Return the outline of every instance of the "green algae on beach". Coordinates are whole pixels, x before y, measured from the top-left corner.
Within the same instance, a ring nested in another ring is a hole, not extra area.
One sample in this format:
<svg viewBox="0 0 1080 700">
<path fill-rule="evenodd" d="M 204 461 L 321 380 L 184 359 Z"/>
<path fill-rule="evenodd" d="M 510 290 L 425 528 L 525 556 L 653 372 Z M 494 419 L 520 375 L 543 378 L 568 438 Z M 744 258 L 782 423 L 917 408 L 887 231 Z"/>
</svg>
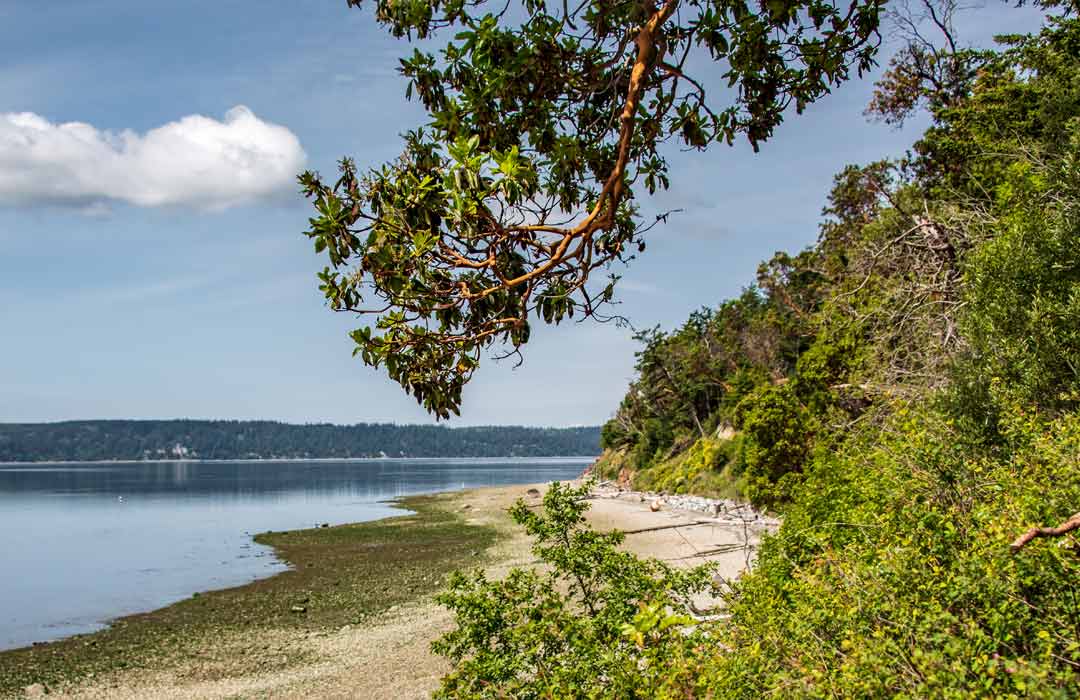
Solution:
<svg viewBox="0 0 1080 700">
<path fill-rule="evenodd" d="M 289 571 L 239 587 L 202 593 L 156 611 L 124 617 L 99 632 L 0 653 L 0 696 L 21 696 L 24 687 L 37 683 L 59 688 L 127 669 L 165 669 L 196 657 L 207 662 L 200 665 L 206 675 L 222 677 L 291 666 L 306 660 L 303 655 L 265 641 L 275 632 L 316 634 L 359 623 L 389 608 L 428 596 L 440 588 L 448 572 L 477 562 L 498 537 L 494 527 L 467 523 L 459 514 L 456 494 L 401 498 L 398 503 L 413 513 L 371 522 L 257 535 L 256 542 L 272 546 L 278 556 L 292 567 Z"/>
</svg>

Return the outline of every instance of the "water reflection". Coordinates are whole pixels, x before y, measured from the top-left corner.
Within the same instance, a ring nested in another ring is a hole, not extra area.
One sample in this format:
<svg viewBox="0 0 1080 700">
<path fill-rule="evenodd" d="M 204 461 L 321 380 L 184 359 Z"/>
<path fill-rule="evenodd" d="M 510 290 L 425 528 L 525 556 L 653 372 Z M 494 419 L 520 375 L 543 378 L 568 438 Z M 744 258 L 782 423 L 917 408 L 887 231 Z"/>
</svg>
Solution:
<svg viewBox="0 0 1080 700">
<path fill-rule="evenodd" d="M 450 488 L 465 483 L 471 486 L 520 482 L 524 478 L 562 478 L 568 473 L 578 473 L 586 462 L 580 459 L 508 460 L 418 460 L 373 460 L 369 461 L 97 463 L 62 465 L 0 465 L 0 494 L 47 493 L 57 495 L 109 493 L 119 495 L 190 497 L 231 495 L 243 497 L 301 491 L 323 495 L 349 493 L 364 495 L 393 492 L 397 495 L 436 488 Z"/>
<path fill-rule="evenodd" d="M 489 460 L 414 460 L 295 462 L 203 462 L 0 465 L 0 525 L 6 536 L 0 543 L 0 649 L 92 630 L 114 616 L 158 607 L 198 591 L 235 585 L 282 570 L 284 566 L 249 538 L 251 533 L 382 518 L 396 511 L 384 500 L 398 496 L 491 485 L 540 482 L 571 478 L 580 473 L 587 459 Z"/>
</svg>

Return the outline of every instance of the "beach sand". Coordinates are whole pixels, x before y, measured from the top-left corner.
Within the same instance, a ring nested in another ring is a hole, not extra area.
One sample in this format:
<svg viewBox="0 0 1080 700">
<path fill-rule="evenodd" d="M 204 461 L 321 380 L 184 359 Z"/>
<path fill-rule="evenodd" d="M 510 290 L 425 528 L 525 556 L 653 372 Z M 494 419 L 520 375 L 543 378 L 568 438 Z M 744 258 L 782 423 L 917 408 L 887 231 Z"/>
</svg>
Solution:
<svg viewBox="0 0 1080 700">
<path fill-rule="evenodd" d="M 65 688 L 50 689 L 50 697 L 99 699 L 322 698 L 402 699 L 428 697 L 448 668 L 446 661 L 430 653 L 430 643 L 453 625 L 451 615 L 426 596 L 420 600 L 392 608 L 361 622 L 330 631 L 254 630 L 206 641 L 198 657 L 160 669 L 149 668 L 118 671 Z M 720 577 L 736 577 L 750 562 L 750 551 L 740 547 L 748 536 L 753 547 L 763 528 L 662 506 L 654 513 L 651 499 L 610 490 L 591 500 L 588 520 L 599 530 L 619 529 L 628 532 L 625 547 L 638 555 L 658 558 L 679 566 L 692 566 L 707 561 L 716 561 Z M 506 509 L 519 497 L 538 504 L 540 498 L 527 496 L 531 487 L 542 491 L 546 487 L 519 485 L 463 491 L 446 501 L 446 507 L 458 510 L 471 523 L 493 525 L 504 535 L 487 554 L 485 567 L 490 576 L 499 577 L 512 567 L 535 565 L 528 538 L 510 520 Z M 253 653 L 290 661 L 253 669 L 250 657 L 234 668 L 230 660 Z"/>
</svg>

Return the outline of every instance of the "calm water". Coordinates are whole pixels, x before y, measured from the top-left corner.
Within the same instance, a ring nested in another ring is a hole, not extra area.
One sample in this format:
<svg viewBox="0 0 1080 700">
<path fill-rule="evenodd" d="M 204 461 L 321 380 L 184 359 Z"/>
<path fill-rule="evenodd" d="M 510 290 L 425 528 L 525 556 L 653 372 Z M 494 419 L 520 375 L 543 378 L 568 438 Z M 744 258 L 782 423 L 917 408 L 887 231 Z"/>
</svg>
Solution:
<svg viewBox="0 0 1080 700">
<path fill-rule="evenodd" d="M 484 486 L 570 479 L 580 474 L 588 459 L 522 460 L 404 460 L 312 462 L 187 462 L 144 464 L 98 463 L 0 466 L 0 648 L 11 648 L 97 629 L 116 616 L 157 608 L 200 591 L 241 584 L 285 569 L 268 548 L 255 544 L 250 535 L 269 530 L 283 530 L 376 519 L 402 512 L 384 501 L 399 496 Z"/>
</svg>

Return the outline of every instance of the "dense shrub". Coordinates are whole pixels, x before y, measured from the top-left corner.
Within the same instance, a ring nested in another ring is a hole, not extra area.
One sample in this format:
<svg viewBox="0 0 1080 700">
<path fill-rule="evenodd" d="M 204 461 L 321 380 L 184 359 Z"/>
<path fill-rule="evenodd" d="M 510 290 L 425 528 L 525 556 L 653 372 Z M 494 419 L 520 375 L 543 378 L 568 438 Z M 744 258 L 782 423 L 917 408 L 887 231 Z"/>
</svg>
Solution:
<svg viewBox="0 0 1080 700">
<path fill-rule="evenodd" d="M 600 697 L 623 698 L 685 697 L 701 676 L 700 664 L 707 642 L 704 629 L 691 623 L 688 606 L 689 597 L 710 587 L 708 566 L 679 571 L 657 561 L 639 559 L 619 549 L 621 533 L 597 533 L 584 523 L 588 485 L 575 489 L 554 483 L 544 497 L 542 510 L 533 510 L 520 500 L 511 510 L 512 517 L 534 540 L 533 551 L 546 566 L 544 571 L 515 569 L 501 580 L 491 581 L 481 572 L 455 575 L 438 599 L 455 614 L 457 627 L 432 645 L 434 650 L 452 660 L 455 669 L 445 677 L 437 697 L 498 698 Z"/>
<path fill-rule="evenodd" d="M 708 496 L 735 496 L 735 473 L 733 468 L 740 450 L 737 441 L 707 437 L 696 440 L 690 448 L 664 461 L 638 471 L 633 477 L 632 484 L 637 490 L 663 492 L 679 494 L 691 493 Z"/>
<path fill-rule="evenodd" d="M 721 627 L 708 685 L 718 698 L 757 698 L 768 694 L 786 697 L 1076 697 L 1080 692 L 1080 549 L 1075 540 L 1037 540 L 1013 556 L 1008 544 L 1031 524 L 1062 522 L 1080 505 L 1080 419 L 1074 416 L 1046 425 L 1028 415 L 1014 418 L 1009 430 L 1020 449 L 1008 460 L 972 455 L 956 447 L 951 427 L 939 416 L 899 410 L 885 432 L 870 431 L 841 454 L 832 454 L 809 470 L 778 536 L 766 543 L 755 570 L 740 581 L 731 600 L 732 621 Z"/>
<path fill-rule="evenodd" d="M 744 466 L 745 492 L 748 498 L 757 503 L 769 503 L 785 499 L 798 481 L 810 451 L 811 435 L 809 413 L 796 396 L 789 384 L 777 386 L 766 386 L 745 400 L 745 409 L 738 414 L 737 426 L 742 432 L 742 462 Z"/>
<path fill-rule="evenodd" d="M 1075 409 L 1080 403 L 1080 211 L 1071 205 L 1062 212 L 1024 205 L 997 224 L 1000 233 L 974 254 L 968 273 L 969 308 L 965 318 L 975 360 L 986 381 L 999 383 L 1003 391 L 1017 400 L 1049 409 Z M 1080 190 L 1056 189 L 1052 193 L 1079 202 Z"/>
</svg>

